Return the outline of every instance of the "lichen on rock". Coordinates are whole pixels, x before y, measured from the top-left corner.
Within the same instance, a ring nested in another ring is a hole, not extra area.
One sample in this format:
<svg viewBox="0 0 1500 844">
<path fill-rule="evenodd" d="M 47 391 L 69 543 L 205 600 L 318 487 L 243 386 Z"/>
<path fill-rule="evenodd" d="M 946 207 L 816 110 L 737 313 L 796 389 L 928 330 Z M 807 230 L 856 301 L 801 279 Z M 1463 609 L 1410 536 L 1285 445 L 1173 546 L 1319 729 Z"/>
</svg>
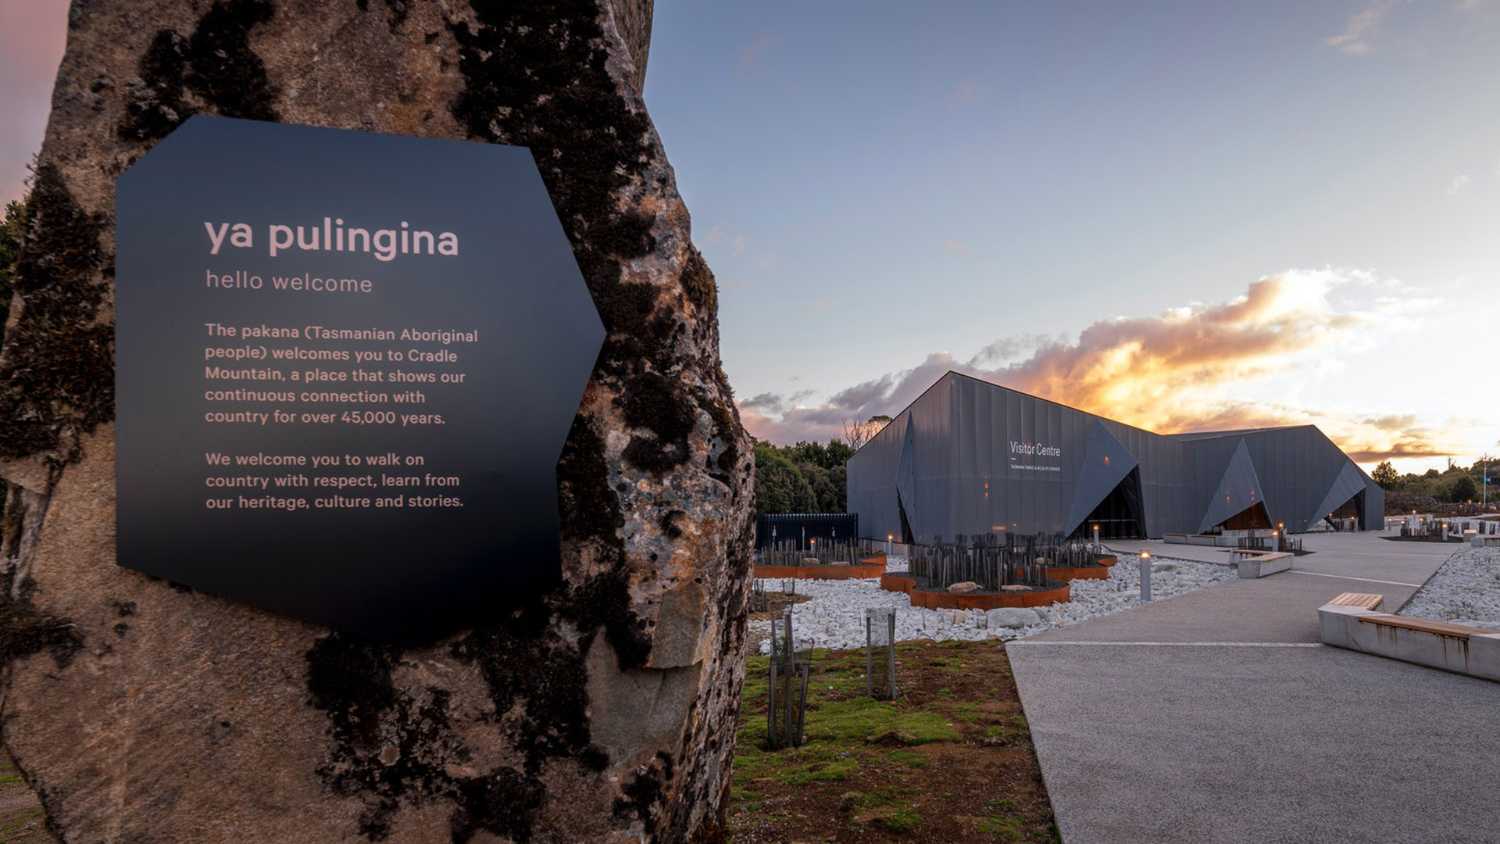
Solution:
<svg viewBox="0 0 1500 844">
<path fill-rule="evenodd" d="M 77 458 L 77 438 L 113 416 L 113 325 L 95 319 L 109 292 L 105 279 L 112 274 L 111 260 L 100 245 L 105 218 L 79 208 L 56 166 L 44 162 L 38 166 L 26 204 L 28 228 L 18 256 L 14 286 L 19 312 L 0 351 L 0 458 L 17 458 L 43 455 L 55 467 Z"/>
<path fill-rule="evenodd" d="M 6 748 L 44 792 L 50 822 L 70 840 L 221 840 L 225 829 L 259 840 L 707 840 L 720 832 L 741 682 L 749 569 L 751 454 L 718 359 L 717 292 L 708 266 L 691 243 L 689 217 L 640 96 L 650 27 L 651 0 L 542 0 L 536 3 L 273 0 L 75 3 L 52 116 L 28 207 L 29 224 L 0 362 L 0 477 L 13 483 L 0 543 L 10 564 L 0 616 Z M 113 177 L 194 112 L 529 146 L 609 335 L 557 466 L 564 546 L 557 585 L 546 597 L 444 641 L 404 647 L 357 640 L 150 579 L 113 565 Z M 149 787 L 131 771 L 156 770 Z"/>
</svg>

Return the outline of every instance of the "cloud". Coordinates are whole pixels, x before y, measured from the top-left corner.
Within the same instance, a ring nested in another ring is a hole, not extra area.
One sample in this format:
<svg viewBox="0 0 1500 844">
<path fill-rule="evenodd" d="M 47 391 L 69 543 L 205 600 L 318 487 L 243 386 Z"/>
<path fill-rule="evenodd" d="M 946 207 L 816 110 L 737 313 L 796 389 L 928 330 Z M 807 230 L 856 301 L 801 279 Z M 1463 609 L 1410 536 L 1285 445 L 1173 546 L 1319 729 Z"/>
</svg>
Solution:
<svg viewBox="0 0 1500 844">
<path fill-rule="evenodd" d="M 969 78 L 958 81 L 945 95 L 945 100 L 950 107 L 958 107 L 971 105 L 979 101 L 982 90 L 977 80 Z"/>
<path fill-rule="evenodd" d="M 912 368 L 879 376 L 836 391 L 822 403 L 804 407 L 741 406 L 752 434 L 775 441 L 822 440 L 838 435 L 844 421 L 898 413 L 950 369 L 1160 433 L 1315 424 L 1363 463 L 1394 457 L 1432 457 L 1457 453 L 1447 433 L 1422 426 L 1414 415 L 1334 415 L 1245 397 L 1244 384 L 1304 369 L 1325 358 L 1368 353 L 1372 335 L 1414 325 L 1436 302 L 1394 281 L 1356 270 L 1289 270 L 1251 282 L 1243 295 L 1221 303 L 1173 308 L 1155 316 L 1111 319 L 1093 323 L 1073 339 L 1034 335 L 998 339 L 964 361 L 947 352 L 932 352 Z"/>
<path fill-rule="evenodd" d="M 1446 192 L 1448 196 L 1453 196 L 1459 193 L 1468 187 L 1471 181 L 1470 175 L 1466 173 L 1454 176 L 1448 186 Z"/>
<path fill-rule="evenodd" d="M 968 255 L 971 251 L 968 245 L 962 240 L 949 238 L 942 241 L 942 247 L 944 252 L 950 255 Z"/>
<path fill-rule="evenodd" d="M 1384 430 L 1398 431 L 1415 427 L 1417 423 L 1417 417 L 1411 413 L 1401 415 L 1388 415 L 1364 419 L 1364 424 Z"/>
<path fill-rule="evenodd" d="M 739 402 L 740 409 L 746 409 L 778 413 L 785 412 L 785 403 L 783 398 L 780 394 L 765 392 Z"/>
<path fill-rule="evenodd" d="M 762 32 L 754 35 L 748 43 L 739 49 L 738 67 L 741 72 L 747 72 L 753 70 L 762 62 L 764 54 L 772 48 L 779 40 L 779 36 L 768 33 Z"/>
<path fill-rule="evenodd" d="M 737 257 L 746 255 L 749 239 L 744 233 L 732 230 L 720 224 L 714 224 L 700 237 L 694 239 L 698 246 L 706 251 L 713 247 L 716 255 L 718 247 L 722 245 L 727 246 L 730 255 Z"/>
<path fill-rule="evenodd" d="M 768 392 L 764 392 L 739 403 L 740 409 L 764 413 L 782 414 L 795 407 L 797 403 L 812 396 L 814 392 L 810 390 L 801 390 L 788 395 Z"/>
<path fill-rule="evenodd" d="M 981 368 L 1002 363 L 1009 363 L 1029 356 L 1045 345 L 1063 343 L 1064 339 L 1061 335 L 1055 336 L 1032 334 L 998 339 L 982 348 L 968 360 L 967 365 L 973 368 Z"/>
<path fill-rule="evenodd" d="M 1326 44 L 1350 55 L 1366 55 L 1374 49 L 1370 41 L 1377 32 L 1394 4 L 1392 0 L 1378 0 L 1350 16 L 1342 32 L 1324 39 Z"/>
<path fill-rule="evenodd" d="M 1440 447 L 1419 437 L 1403 438 L 1393 441 L 1384 447 L 1346 448 L 1348 454 L 1355 462 L 1369 464 L 1393 459 L 1445 457 L 1454 455 L 1454 450 Z"/>
</svg>

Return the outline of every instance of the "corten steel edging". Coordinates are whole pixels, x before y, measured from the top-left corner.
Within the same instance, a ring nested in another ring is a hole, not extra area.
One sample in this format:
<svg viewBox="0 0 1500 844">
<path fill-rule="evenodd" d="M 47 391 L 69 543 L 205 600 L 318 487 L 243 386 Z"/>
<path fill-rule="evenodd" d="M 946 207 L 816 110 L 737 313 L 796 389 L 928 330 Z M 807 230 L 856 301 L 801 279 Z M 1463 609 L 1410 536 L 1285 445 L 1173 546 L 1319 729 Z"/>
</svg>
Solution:
<svg viewBox="0 0 1500 844">
<path fill-rule="evenodd" d="M 839 580 L 848 579 L 873 579 L 882 577 L 885 573 L 886 563 L 885 555 L 882 553 L 875 556 L 862 559 L 859 563 L 846 565 L 828 564 L 801 566 L 758 565 L 754 566 L 754 578 L 777 578 Z"/>
<path fill-rule="evenodd" d="M 881 588 L 888 591 L 903 592 L 909 595 L 913 606 L 930 609 L 966 609 L 983 610 L 1007 607 L 1035 607 L 1070 601 L 1070 588 L 1065 582 L 1041 590 L 1012 591 L 993 593 L 957 593 L 919 589 L 914 578 L 898 574 L 888 574 L 881 577 Z"/>
<path fill-rule="evenodd" d="M 1094 579 L 1103 580 L 1109 578 L 1109 567 L 1102 565 L 1069 567 L 1061 566 L 1046 566 L 1047 580 L 1061 582 L 1083 579 Z M 1011 576 L 1018 579 L 1024 578 L 1024 568 L 1014 566 L 1011 570 Z"/>
<path fill-rule="evenodd" d="M 1082 579 L 1104 580 L 1109 578 L 1110 569 L 1102 564 L 1093 566 L 1067 567 L 1048 566 L 1046 570 L 1049 578 L 1065 582 Z"/>
</svg>

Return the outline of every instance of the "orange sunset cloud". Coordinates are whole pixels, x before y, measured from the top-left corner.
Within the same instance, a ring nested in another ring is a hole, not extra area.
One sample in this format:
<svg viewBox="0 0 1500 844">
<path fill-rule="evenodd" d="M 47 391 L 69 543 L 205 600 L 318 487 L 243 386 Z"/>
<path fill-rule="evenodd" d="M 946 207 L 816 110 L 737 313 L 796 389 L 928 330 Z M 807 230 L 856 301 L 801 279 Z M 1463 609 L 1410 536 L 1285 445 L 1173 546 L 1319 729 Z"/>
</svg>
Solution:
<svg viewBox="0 0 1500 844">
<path fill-rule="evenodd" d="M 1253 281 L 1243 295 L 1222 303 L 1179 307 L 1155 316 L 1112 319 L 1089 324 L 1075 339 L 1025 338 L 997 341 L 966 361 L 935 352 L 914 368 L 843 389 L 818 406 L 804 407 L 773 393 L 755 396 L 740 403 L 745 422 L 755 436 L 780 441 L 827 438 L 839 434 L 843 421 L 899 412 L 926 387 L 950 369 L 1160 433 L 1316 424 L 1359 462 L 1370 464 L 1384 459 L 1442 457 L 1460 452 L 1456 434 L 1411 416 L 1375 416 L 1321 411 L 1280 399 L 1313 368 L 1366 352 L 1371 339 L 1433 304 L 1392 282 L 1379 280 L 1364 273 L 1333 270 L 1292 270 Z"/>
</svg>

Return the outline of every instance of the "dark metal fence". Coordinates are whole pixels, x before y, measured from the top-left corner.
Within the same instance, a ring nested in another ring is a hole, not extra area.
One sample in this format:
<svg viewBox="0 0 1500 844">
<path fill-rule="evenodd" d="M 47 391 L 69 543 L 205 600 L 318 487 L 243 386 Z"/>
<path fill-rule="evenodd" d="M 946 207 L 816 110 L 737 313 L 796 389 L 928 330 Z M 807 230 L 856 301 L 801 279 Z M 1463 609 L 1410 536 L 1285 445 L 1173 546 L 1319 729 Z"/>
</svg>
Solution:
<svg viewBox="0 0 1500 844">
<path fill-rule="evenodd" d="M 859 536 L 859 514 L 849 513 L 786 513 L 782 514 L 762 514 L 757 517 L 756 544 L 758 548 L 790 543 L 805 549 L 810 548 L 815 539 L 818 545 L 825 542 L 856 540 Z"/>
</svg>

